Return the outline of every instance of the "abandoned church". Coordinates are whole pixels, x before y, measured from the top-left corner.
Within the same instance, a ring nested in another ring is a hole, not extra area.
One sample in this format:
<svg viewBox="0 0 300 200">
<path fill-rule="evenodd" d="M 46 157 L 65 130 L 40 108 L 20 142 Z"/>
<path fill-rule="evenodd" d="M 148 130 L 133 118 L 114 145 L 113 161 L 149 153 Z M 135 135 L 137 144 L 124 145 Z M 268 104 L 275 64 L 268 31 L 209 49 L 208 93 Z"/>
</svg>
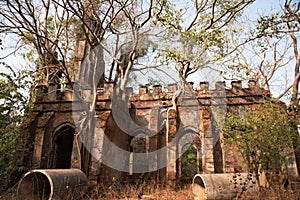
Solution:
<svg viewBox="0 0 300 200">
<path fill-rule="evenodd" d="M 248 81 L 248 84 L 244 84 L 240 81 L 232 81 L 230 86 L 226 86 L 224 81 L 218 81 L 211 85 L 207 82 L 201 82 L 196 86 L 191 82 L 185 84 L 187 88 L 183 90 L 176 84 L 163 85 L 141 86 L 135 90 L 127 88 L 119 95 L 115 82 L 107 82 L 95 87 L 94 94 L 91 89 L 76 85 L 76 81 L 67 83 L 63 86 L 56 81 L 46 83 L 43 79 L 35 88 L 35 98 L 32 111 L 24 126 L 23 134 L 27 141 L 28 156 L 24 158 L 31 169 L 67 169 L 74 168 L 81 169 L 87 176 L 89 180 L 94 182 L 109 183 L 115 180 L 122 181 L 127 180 L 148 179 L 153 180 L 162 185 L 175 185 L 181 182 L 191 182 L 195 174 L 231 173 L 242 172 L 246 170 L 242 157 L 234 145 L 226 144 L 222 131 L 223 116 L 228 112 L 238 112 L 246 108 L 254 109 L 258 105 L 271 96 L 270 92 L 262 88 L 253 80 Z M 85 39 L 78 41 L 74 68 L 81 66 L 84 56 Z M 298 174 L 296 159 L 288 165 L 291 173 Z M 93 108 L 90 113 L 88 108 Z"/>
<path fill-rule="evenodd" d="M 95 130 L 91 141 L 93 141 L 87 156 L 82 160 L 86 147 L 78 129 L 78 122 L 82 111 L 74 99 L 74 94 L 72 90 L 61 90 L 59 84 L 50 84 L 48 88 L 43 85 L 37 86 L 37 91 L 33 109 L 24 131 L 34 143 L 28 147 L 32 150 L 31 165 L 33 169 L 46 168 L 60 169 L 77 168 L 81 169 L 88 175 L 88 179 L 105 183 L 109 183 L 113 180 L 135 179 L 144 177 L 157 181 L 161 184 L 173 185 L 182 180 L 190 181 L 196 173 L 222 173 L 241 172 L 245 170 L 243 162 L 235 146 L 227 145 L 222 139 L 222 133 L 215 124 L 217 120 L 213 112 L 214 107 L 221 108 L 227 112 L 238 110 L 248 107 L 254 107 L 262 102 L 270 93 L 257 85 L 255 81 L 249 81 L 247 87 L 242 87 L 242 81 L 233 81 L 230 88 L 225 88 L 225 82 L 216 82 L 213 90 L 207 82 L 199 82 L 199 89 L 193 89 L 186 93 L 181 101 L 176 101 L 177 109 L 170 109 L 174 103 L 172 99 L 174 93 L 177 89 L 177 85 L 172 84 L 165 87 L 158 85 L 152 86 L 151 91 L 143 85 L 134 94 L 131 88 L 127 88 L 127 100 L 123 105 L 135 127 L 127 130 L 123 129 L 125 119 L 114 114 L 121 108 L 114 108 L 114 83 L 105 83 L 103 87 L 97 89 L 95 112 Z M 186 152 L 193 155 L 193 161 L 185 162 Z M 297 168 L 295 162 L 290 165 L 291 170 L 297 173 Z M 71 88 L 67 84 L 64 88 Z M 127 152 L 123 154 L 118 151 Z"/>
</svg>

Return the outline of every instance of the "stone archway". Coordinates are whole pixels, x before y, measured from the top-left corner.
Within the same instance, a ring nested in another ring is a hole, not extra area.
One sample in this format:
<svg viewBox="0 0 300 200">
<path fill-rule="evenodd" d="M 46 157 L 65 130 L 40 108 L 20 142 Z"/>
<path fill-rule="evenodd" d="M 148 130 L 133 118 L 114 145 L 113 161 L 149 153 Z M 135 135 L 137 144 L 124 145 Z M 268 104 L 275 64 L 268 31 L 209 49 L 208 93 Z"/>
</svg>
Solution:
<svg viewBox="0 0 300 200">
<path fill-rule="evenodd" d="M 67 169 L 71 167 L 71 159 L 73 147 L 74 134 L 75 130 L 70 126 L 64 126 L 57 131 L 55 132 L 53 140 L 53 150 L 54 154 L 53 159 L 53 166 L 51 167 L 58 169 Z"/>
<path fill-rule="evenodd" d="M 197 173 L 201 173 L 203 171 L 202 166 L 201 145 L 201 141 L 200 136 L 195 130 L 191 129 L 187 129 L 182 132 L 184 133 L 177 143 L 177 150 L 178 158 L 176 162 L 176 174 L 177 180 L 181 183 L 191 183 L 191 182 L 193 178 Z"/>
<path fill-rule="evenodd" d="M 131 159 L 130 157 L 132 164 L 132 168 L 133 172 L 141 171 L 142 172 L 147 172 L 149 169 L 148 162 L 149 164 L 148 157 L 148 153 L 149 143 L 149 139 L 147 135 L 143 133 L 141 133 L 132 138 L 130 145 L 130 147 L 132 150 Z"/>
</svg>

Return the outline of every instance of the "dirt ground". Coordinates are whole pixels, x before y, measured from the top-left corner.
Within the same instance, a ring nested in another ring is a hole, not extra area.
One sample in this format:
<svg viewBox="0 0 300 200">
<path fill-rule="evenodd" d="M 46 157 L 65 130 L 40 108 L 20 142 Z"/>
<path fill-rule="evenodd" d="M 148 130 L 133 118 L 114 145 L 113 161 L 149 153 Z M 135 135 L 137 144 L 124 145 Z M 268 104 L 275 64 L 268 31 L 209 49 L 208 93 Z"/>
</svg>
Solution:
<svg viewBox="0 0 300 200">
<path fill-rule="evenodd" d="M 126 186 L 122 185 L 122 186 L 101 187 L 101 186 L 83 194 L 83 196 L 79 198 L 71 197 L 73 198 L 63 198 L 66 200 L 82 200 L 80 199 L 89 200 L 113 200 L 111 199 L 120 200 L 182 200 L 193 200 L 194 198 L 191 187 L 191 185 L 186 185 L 185 187 L 176 189 L 166 188 L 155 188 L 149 185 L 137 186 Z M 268 200 L 300 200 L 300 190 L 294 190 L 278 188 L 279 189 L 269 189 L 253 195 L 249 196 L 245 196 L 237 199 L 246 200 L 256 200 L 261 199 Z M 16 199 L 16 188 L 13 188 L 0 195 L 0 200 L 12 200 Z"/>
</svg>

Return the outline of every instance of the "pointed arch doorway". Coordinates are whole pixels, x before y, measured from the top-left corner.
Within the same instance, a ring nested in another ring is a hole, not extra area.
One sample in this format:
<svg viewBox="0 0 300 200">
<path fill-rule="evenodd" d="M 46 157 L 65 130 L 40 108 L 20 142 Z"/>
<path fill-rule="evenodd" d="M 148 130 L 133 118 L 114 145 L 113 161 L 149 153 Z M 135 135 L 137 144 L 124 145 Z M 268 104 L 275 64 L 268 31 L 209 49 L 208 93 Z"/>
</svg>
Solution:
<svg viewBox="0 0 300 200">
<path fill-rule="evenodd" d="M 54 134 L 53 143 L 54 149 L 53 164 L 53 168 L 58 169 L 67 169 L 71 167 L 71 161 L 73 146 L 74 135 L 75 131 L 73 127 L 69 126 L 65 126 L 61 128 Z"/>
<path fill-rule="evenodd" d="M 181 176 L 180 178 L 182 183 L 191 183 L 193 178 L 198 172 L 198 150 L 192 144 L 188 144 L 183 147 L 182 148 L 182 152 L 185 152 L 182 154 L 181 161 Z"/>
</svg>

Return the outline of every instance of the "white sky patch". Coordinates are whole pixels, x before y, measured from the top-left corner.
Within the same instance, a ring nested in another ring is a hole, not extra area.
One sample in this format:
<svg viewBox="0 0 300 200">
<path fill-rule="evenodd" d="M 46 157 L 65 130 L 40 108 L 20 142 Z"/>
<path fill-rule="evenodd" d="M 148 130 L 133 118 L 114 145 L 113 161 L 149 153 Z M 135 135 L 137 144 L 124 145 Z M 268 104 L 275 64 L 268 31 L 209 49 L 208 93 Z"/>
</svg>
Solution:
<svg viewBox="0 0 300 200">
<path fill-rule="evenodd" d="M 135 86 L 144 85 L 148 83 L 149 79 L 154 80 L 161 81 L 163 86 L 174 82 L 175 77 L 179 82 L 178 76 L 175 69 L 163 67 L 159 67 L 156 69 L 147 69 L 139 71 L 133 72 L 131 76 L 136 82 L 132 83 L 128 82 L 128 86 Z M 260 15 L 264 14 L 266 15 L 282 9 L 280 5 L 283 5 L 284 0 L 257 0 L 244 11 L 245 16 L 249 19 L 248 24 L 244 24 L 243 28 L 250 28 L 251 24 L 253 26 L 255 21 Z M 278 96 L 288 85 L 292 83 L 294 75 L 294 62 L 292 62 L 287 66 L 277 71 L 274 77 L 271 82 L 271 92 L 274 97 Z M 202 69 L 188 77 L 187 81 L 190 81 L 195 83 L 194 87 L 197 88 L 200 81 L 209 81 L 210 87 L 214 88 L 214 82 L 223 80 L 218 72 L 214 72 L 210 69 Z M 11 66 L 15 69 L 21 69 L 32 68 L 29 63 L 24 60 L 20 55 L 22 52 L 22 48 L 15 53 L 0 61 L 5 63 Z M 9 36 L 4 36 L 2 35 L 1 39 L 3 39 L 3 50 L 0 50 L 1 58 L 8 54 L 10 54 L 14 49 L 18 40 L 16 38 Z M 183 14 L 189 21 L 192 16 L 193 8 L 190 7 L 191 1 L 185 1 L 181 0 L 181 5 L 177 8 L 181 7 L 184 8 L 188 8 Z M 7 70 L 0 65 L 0 72 L 8 72 Z M 253 58 L 253 65 L 255 65 L 255 58 Z M 281 99 L 286 102 L 287 102 L 287 99 Z M 249 58 L 253 57 L 249 54 Z M 107 61 L 106 64 L 111 65 Z M 137 77 L 137 79 L 133 78 Z"/>
</svg>

